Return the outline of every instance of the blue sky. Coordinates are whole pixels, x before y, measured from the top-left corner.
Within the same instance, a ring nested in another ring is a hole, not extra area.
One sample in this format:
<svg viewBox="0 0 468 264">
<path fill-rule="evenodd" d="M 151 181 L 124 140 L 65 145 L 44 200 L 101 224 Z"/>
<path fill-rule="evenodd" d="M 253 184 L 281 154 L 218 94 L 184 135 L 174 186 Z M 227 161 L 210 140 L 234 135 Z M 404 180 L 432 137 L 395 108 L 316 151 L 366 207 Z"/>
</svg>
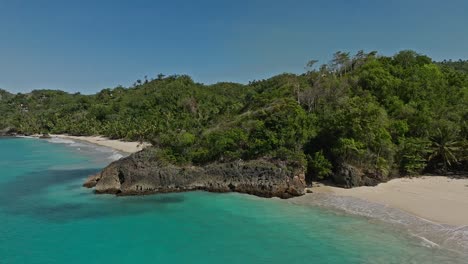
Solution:
<svg viewBox="0 0 468 264">
<path fill-rule="evenodd" d="M 170 74 L 190 74 L 196 82 L 211 83 L 222 81 L 246 82 L 256 79 L 263 79 L 282 72 L 302 73 L 308 59 L 318 59 L 322 63 L 327 62 L 335 51 L 378 50 L 381 54 L 390 55 L 402 49 L 412 49 L 436 59 L 468 59 L 468 1 L 462 0 L 435 1 L 431 0 L 321 0 L 313 1 L 241 0 L 155 1 L 131 0 L 96 1 L 0 0 L 0 88 L 16 92 L 23 92 L 43 88 L 64 90 L 74 92 L 92 93 L 104 88 L 130 84 L 146 75 L 153 77 L 159 73 Z"/>
</svg>

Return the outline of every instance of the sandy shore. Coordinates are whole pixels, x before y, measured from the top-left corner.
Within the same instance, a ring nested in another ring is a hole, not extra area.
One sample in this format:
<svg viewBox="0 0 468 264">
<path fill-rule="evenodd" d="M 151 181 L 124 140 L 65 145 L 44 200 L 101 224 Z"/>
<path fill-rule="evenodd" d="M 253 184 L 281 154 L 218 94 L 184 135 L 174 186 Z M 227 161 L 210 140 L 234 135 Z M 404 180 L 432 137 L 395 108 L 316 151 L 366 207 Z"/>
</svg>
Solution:
<svg viewBox="0 0 468 264">
<path fill-rule="evenodd" d="M 295 202 L 306 203 L 310 199 L 314 199 L 314 193 L 328 193 L 341 196 L 349 196 L 388 206 L 402 210 L 430 221 L 457 226 L 468 225 L 468 179 L 455 179 L 438 176 L 425 176 L 416 178 L 402 178 L 392 180 L 374 187 L 360 187 L 349 189 L 340 188 L 321 185 L 317 187 L 312 188 L 313 193 L 297 198 Z"/>
<path fill-rule="evenodd" d="M 76 140 L 79 140 L 98 145 L 107 147 L 123 152 L 130 153 L 134 153 L 140 151 L 144 148 L 150 145 L 149 143 L 129 142 L 118 140 L 112 140 L 104 137 L 98 136 L 79 136 L 57 135 L 50 135 L 51 137 Z"/>
</svg>

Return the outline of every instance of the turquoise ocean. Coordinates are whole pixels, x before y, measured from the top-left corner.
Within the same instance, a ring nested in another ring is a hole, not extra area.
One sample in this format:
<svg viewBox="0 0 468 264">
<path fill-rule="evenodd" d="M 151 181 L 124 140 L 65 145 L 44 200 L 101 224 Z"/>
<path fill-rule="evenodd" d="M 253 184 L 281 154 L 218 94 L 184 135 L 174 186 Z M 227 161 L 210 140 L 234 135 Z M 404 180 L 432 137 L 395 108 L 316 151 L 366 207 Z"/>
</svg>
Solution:
<svg viewBox="0 0 468 264">
<path fill-rule="evenodd" d="M 413 234 L 406 228 L 370 217 L 350 214 L 324 206 L 323 201 L 315 206 L 296 205 L 280 199 L 267 199 L 235 193 L 221 194 L 202 192 L 126 197 L 93 194 L 92 190 L 81 187 L 84 179 L 123 155 L 110 149 L 68 140 L 44 140 L 25 138 L 1 138 L 0 143 L 0 264 L 57 263 L 288 263 L 468 263 L 468 259 L 464 252 L 439 245 Z"/>
</svg>

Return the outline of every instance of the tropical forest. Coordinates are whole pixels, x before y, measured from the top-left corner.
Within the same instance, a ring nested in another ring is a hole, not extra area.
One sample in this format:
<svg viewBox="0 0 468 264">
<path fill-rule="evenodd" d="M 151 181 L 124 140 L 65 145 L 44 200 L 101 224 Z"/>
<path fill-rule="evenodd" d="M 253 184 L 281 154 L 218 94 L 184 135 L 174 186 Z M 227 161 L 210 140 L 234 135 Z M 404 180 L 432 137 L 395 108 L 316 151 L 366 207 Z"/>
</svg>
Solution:
<svg viewBox="0 0 468 264">
<path fill-rule="evenodd" d="M 315 60 L 309 60 L 302 75 L 285 73 L 263 80 L 254 80 L 246 84 L 222 82 L 210 85 L 195 82 L 189 75 L 158 75 L 137 80 L 132 86 L 104 89 L 93 95 L 73 94 L 55 90 L 35 90 L 29 93 L 13 94 L 0 89 L 0 130 L 22 135 L 41 134 L 102 135 L 110 138 L 151 143 L 151 155 L 167 163 L 183 166 L 242 160 L 266 159 L 304 170 L 308 181 L 332 179 L 335 172 L 343 166 L 352 166 L 376 177 L 392 177 L 425 173 L 454 174 L 468 170 L 468 61 L 450 61 L 436 62 L 427 56 L 406 49 L 392 56 L 384 56 L 377 53 L 360 51 L 355 54 L 336 52 L 329 63 L 321 65 Z"/>
</svg>

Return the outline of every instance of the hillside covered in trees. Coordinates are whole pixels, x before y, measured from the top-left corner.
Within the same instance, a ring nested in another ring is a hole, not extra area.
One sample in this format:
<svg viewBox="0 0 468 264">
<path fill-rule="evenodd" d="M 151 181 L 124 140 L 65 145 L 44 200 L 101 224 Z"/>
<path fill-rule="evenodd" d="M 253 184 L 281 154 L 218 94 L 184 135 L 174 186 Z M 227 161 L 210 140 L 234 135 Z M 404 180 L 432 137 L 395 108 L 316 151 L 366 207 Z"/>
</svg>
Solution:
<svg viewBox="0 0 468 264">
<path fill-rule="evenodd" d="M 461 59 L 457 61 L 447 60 L 440 62 L 437 63 L 442 66 L 446 66 L 454 69 L 461 72 L 468 73 L 468 60 L 461 60 Z"/>
<path fill-rule="evenodd" d="M 133 87 L 105 89 L 94 95 L 70 94 L 61 91 L 37 90 L 27 94 L 11 94 L 0 89 L 0 129 L 23 134 L 47 133 L 81 135 L 102 135 L 117 139 L 147 141 L 153 144 L 151 152 L 155 159 L 180 166 L 244 160 L 265 159 L 305 170 L 308 180 L 332 178 L 344 166 L 355 168 L 377 179 L 390 176 L 419 174 L 424 172 L 439 173 L 467 170 L 468 110 L 468 74 L 465 66 L 447 62 L 435 63 L 428 57 L 412 51 L 402 51 L 392 57 L 380 56 L 375 52 L 367 53 L 361 51 L 352 56 L 344 52 L 336 52 L 331 63 L 315 67 L 316 61 L 310 61 L 304 74 L 282 74 L 266 80 L 253 81 L 247 85 L 228 83 L 205 85 L 195 82 L 188 76 L 159 76 L 152 80 L 138 81 Z"/>
</svg>

